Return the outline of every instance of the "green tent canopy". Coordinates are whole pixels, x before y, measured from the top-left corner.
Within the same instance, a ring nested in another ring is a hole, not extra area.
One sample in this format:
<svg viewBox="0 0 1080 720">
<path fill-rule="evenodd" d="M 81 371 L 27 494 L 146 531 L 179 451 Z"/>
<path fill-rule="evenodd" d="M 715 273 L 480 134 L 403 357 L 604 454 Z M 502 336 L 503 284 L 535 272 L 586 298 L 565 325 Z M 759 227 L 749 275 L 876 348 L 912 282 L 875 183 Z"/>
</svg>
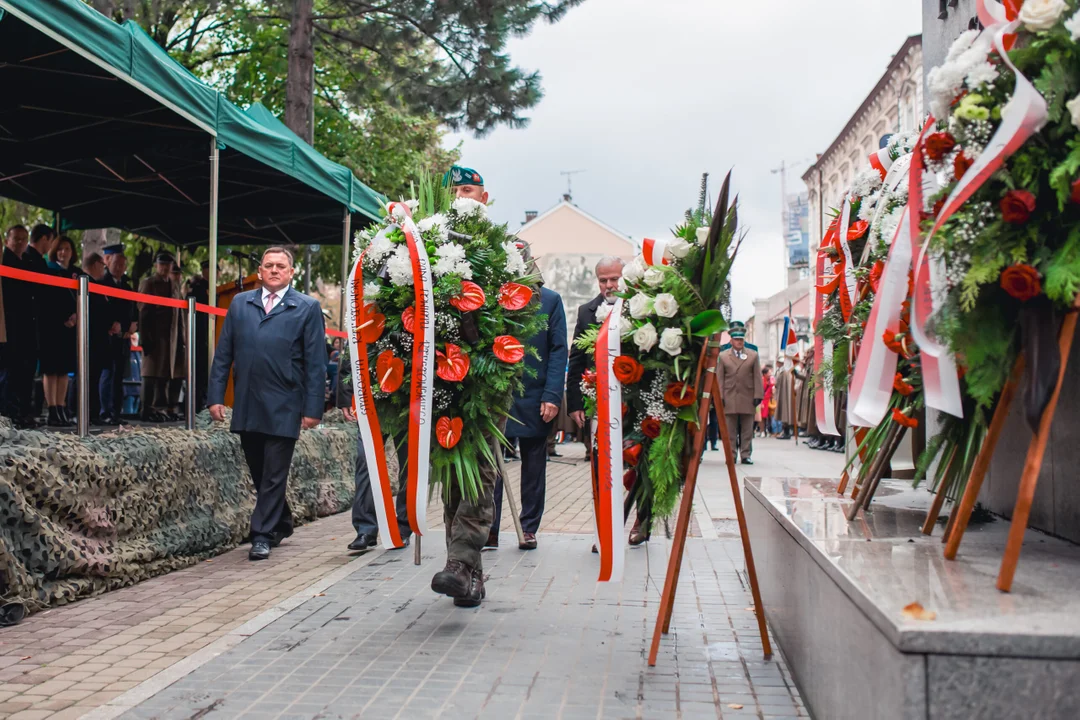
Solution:
<svg viewBox="0 0 1080 720">
<path fill-rule="evenodd" d="M 0 105 L 0 195 L 61 213 L 64 228 L 117 227 L 179 245 L 204 245 L 210 236 L 211 138 L 220 152 L 219 244 L 313 243 L 340 244 L 344 212 L 374 221 L 380 214 L 382 198 L 357 180 L 347 168 L 331 162 L 301 140 L 260 105 L 243 112 L 172 59 L 135 22 L 117 24 L 78 0 L 0 0 L 0 75 L 6 91 Z"/>
</svg>

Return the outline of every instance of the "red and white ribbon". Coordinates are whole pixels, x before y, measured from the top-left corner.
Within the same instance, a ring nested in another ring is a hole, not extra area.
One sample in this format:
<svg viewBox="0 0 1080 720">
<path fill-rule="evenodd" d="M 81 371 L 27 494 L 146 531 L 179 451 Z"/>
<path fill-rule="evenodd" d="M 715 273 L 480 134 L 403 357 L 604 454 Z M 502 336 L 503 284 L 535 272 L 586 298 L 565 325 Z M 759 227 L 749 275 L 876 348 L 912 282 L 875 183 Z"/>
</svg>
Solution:
<svg viewBox="0 0 1080 720">
<path fill-rule="evenodd" d="M 818 386 L 814 397 L 816 421 L 820 432 L 827 435 L 839 435 L 835 423 L 833 398 L 827 394 L 824 387 Z M 827 341 L 815 332 L 814 342 L 815 356 L 822 367 L 831 363 L 833 352 L 833 345 L 831 341 Z M 816 279 L 819 288 L 825 284 L 825 269 L 828 263 L 827 253 L 820 249 L 817 256 Z M 814 306 L 814 318 L 815 328 L 824 315 L 825 294 L 816 291 Z"/>
<path fill-rule="evenodd" d="M 358 426 L 369 474 L 379 530 L 384 547 L 389 549 L 403 546 L 397 525 L 394 498 L 385 455 L 385 444 L 374 404 L 367 345 L 362 338 L 362 331 L 368 322 L 363 288 L 364 284 L 362 268 L 363 254 L 354 264 L 350 276 L 352 280 L 351 292 L 346 292 L 346 318 L 352 368 L 354 404 Z M 379 235 L 385 234 L 389 229 L 384 229 Z"/>
<path fill-rule="evenodd" d="M 435 326 L 432 273 L 425 245 L 406 205 L 392 202 L 388 207 L 392 216 L 397 208 L 404 210 L 401 224 L 412 264 L 415 307 L 413 338 L 413 353 L 410 384 L 410 415 L 407 458 L 408 465 L 407 482 L 407 501 L 410 526 L 415 533 L 422 536 L 427 532 L 426 519 L 430 474 L 430 446 L 433 427 L 433 386 L 435 371 Z"/>
<path fill-rule="evenodd" d="M 914 229 L 912 238 L 917 254 L 911 328 L 924 360 L 924 383 L 926 379 L 925 358 L 936 360 L 942 374 L 936 378 L 931 370 L 930 382 L 927 386 L 927 404 L 962 418 L 957 395 L 955 406 L 952 400 L 952 385 L 960 385 L 950 370 L 953 360 L 948 350 L 928 329 L 927 322 L 944 300 L 944 266 L 929 253 L 931 239 L 953 214 L 1003 165 L 1004 161 L 1045 125 L 1048 116 L 1046 102 L 1030 81 L 1019 72 L 1009 57 L 1006 48 L 1006 37 L 1014 33 L 1022 23 L 1010 18 L 1005 6 L 994 0 L 977 0 L 979 18 L 992 38 L 993 45 L 1002 62 L 1013 72 L 1016 82 L 1011 100 L 1002 111 L 1001 123 L 983 151 L 958 182 L 944 203 L 927 238 L 923 240 L 917 226 L 918 214 L 912 220 Z M 911 181 L 912 208 L 922 210 L 923 158 L 913 158 Z M 950 396 L 945 400 L 946 408 L 931 403 L 931 393 L 940 392 Z M 934 124 L 935 119 L 931 116 L 926 123 L 928 128 Z M 916 194 L 920 195 L 918 206 L 913 202 Z"/>
<path fill-rule="evenodd" d="M 886 179 L 892 165 L 893 161 L 887 147 L 882 148 L 875 152 L 870 154 L 869 161 L 871 165 L 880 175 L 883 181 Z"/>
<path fill-rule="evenodd" d="M 625 551 L 623 527 L 622 397 L 621 386 L 614 373 L 614 361 L 621 353 L 620 327 L 623 301 L 620 297 L 601 326 L 596 344 L 597 390 L 597 461 L 598 495 L 595 507 L 595 518 L 600 560 L 599 582 L 619 582 L 623 576 Z"/>
<path fill-rule="evenodd" d="M 654 266 L 667 265 L 669 263 L 665 256 L 668 245 L 668 240 L 657 240 L 646 238 L 643 240 L 642 255 L 647 265 Z"/>
<path fill-rule="evenodd" d="M 850 196 L 846 195 L 841 209 L 839 233 L 836 239 L 836 247 L 840 251 L 842 259 L 842 279 L 839 285 L 839 293 L 842 316 L 845 322 L 849 321 L 853 313 L 855 299 L 857 298 L 857 282 L 855 274 L 855 266 L 851 253 L 848 238 L 851 216 L 851 209 Z"/>
</svg>

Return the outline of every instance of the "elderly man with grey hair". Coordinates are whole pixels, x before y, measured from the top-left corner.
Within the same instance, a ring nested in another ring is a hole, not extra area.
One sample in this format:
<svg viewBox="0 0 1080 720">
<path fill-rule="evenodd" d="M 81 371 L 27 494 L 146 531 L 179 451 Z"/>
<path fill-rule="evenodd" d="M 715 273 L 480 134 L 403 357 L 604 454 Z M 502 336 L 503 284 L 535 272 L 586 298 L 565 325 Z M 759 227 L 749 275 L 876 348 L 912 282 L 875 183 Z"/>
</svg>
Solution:
<svg viewBox="0 0 1080 720">
<path fill-rule="evenodd" d="M 577 317 L 569 359 L 566 395 L 567 399 L 567 412 L 577 425 L 588 433 L 581 384 L 582 375 L 592 362 L 592 358 L 576 346 L 577 339 L 592 326 L 599 322 L 596 316 L 598 308 L 604 303 L 613 304 L 625 262 L 618 257 L 608 256 L 601 259 L 595 267 L 596 276 L 599 287 L 599 294 L 592 300 L 578 308 Z M 587 439 L 586 452 L 588 456 L 590 444 Z"/>
</svg>

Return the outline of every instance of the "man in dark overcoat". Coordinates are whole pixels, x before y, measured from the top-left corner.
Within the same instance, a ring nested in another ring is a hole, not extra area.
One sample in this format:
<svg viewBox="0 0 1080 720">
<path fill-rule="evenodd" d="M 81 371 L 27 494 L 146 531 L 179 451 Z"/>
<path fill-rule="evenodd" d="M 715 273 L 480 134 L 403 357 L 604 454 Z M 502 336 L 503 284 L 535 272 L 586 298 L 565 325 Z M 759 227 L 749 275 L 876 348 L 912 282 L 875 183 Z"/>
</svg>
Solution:
<svg viewBox="0 0 1080 720">
<path fill-rule="evenodd" d="M 523 376 L 524 393 L 514 398 L 505 432 L 507 439 L 518 439 L 521 457 L 521 520 L 523 539 L 518 548 L 528 550 L 537 548 L 536 534 L 543 514 L 546 490 L 547 439 L 562 402 L 568 353 L 565 315 L 561 295 L 541 285 L 538 313 L 548 317 L 547 327 L 525 343 L 538 351 L 540 359 L 526 354 L 526 367 L 536 371 L 535 377 Z M 501 516 L 504 479 L 500 476 L 496 482 L 494 497 L 494 518 L 485 548 L 497 548 Z"/>
<path fill-rule="evenodd" d="M 258 498 L 251 519 L 251 560 L 269 559 L 271 547 L 292 534 L 293 520 L 286 498 L 287 480 L 294 448 L 302 427 L 309 430 L 319 425 L 324 405 L 326 358 L 324 345 L 325 325 L 319 302 L 289 287 L 294 273 L 293 256 L 286 248 L 272 247 L 264 251 L 258 274 L 263 287 L 236 295 L 226 315 L 210 373 L 208 404 L 211 417 L 220 423 L 224 418 L 224 400 L 229 374 L 233 370 L 234 398 L 231 431 L 239 434 Z"/>
<path fill-rule="evenodd" d="M 184 344 L 186 339 L 183 335 L 179 309 L 140 302 L 138 324 L 142 349 L 142 398 L 141 419 L 159 422 L 170 419 L 169 386 L 173 378 L 184 377 L 185 373 L 177 360 L 184 357 Z M 172 255 L 162 251 L 155 258 L 155 272 L 140 283 L 139 293 L 167 298 L 179 299 L 179 289 L 169 276 L 174 262 Z"/>
</svg>

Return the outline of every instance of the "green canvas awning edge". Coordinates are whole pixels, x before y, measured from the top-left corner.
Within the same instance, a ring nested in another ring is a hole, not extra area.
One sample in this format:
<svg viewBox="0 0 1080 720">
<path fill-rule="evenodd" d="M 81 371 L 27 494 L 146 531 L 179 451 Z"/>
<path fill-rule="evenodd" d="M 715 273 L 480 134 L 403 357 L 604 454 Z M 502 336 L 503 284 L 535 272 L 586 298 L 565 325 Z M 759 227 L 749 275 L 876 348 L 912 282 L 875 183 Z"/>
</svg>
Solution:
<svg viewBox="0 0 1080 720">
<path fill-rule="evenodd" d="M 269 126 L 240 109 L 177 62 L 132 20 L 119 25 L 79 0 L 0 0 L 0 18 L 5 11 L 137 89 L 216 139 L 220 148 L 230 148 L 291 177 L 356 213 L 378 220 L 382 205 L 381 196 L 356 179 L 349 169 L 330 160 L 305 143 L 277 120 Z"/>
</svg>

